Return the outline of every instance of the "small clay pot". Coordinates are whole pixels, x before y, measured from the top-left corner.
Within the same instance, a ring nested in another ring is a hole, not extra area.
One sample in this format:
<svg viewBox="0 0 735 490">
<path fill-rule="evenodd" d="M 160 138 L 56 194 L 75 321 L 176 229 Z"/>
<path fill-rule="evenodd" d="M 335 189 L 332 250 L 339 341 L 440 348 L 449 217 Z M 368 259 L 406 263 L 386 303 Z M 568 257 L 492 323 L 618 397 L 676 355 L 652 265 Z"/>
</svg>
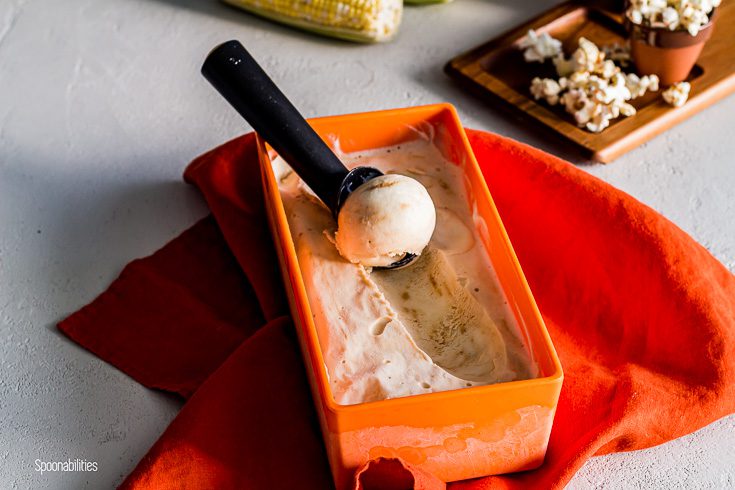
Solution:
<svg viewBox="0 0 735 490">
<path fill-rule="evenodd" d="M 697 35 L 693 37 L 687 30 L 670 30 L 664 27 L 651 27 L 627 22 L 632 58 L 640 75 L 656 74 L 659 78 L 661 85 L 666 86 L 685 80 L 694 66 L 707 40 L 711 37 L 714 27 L 715 16 L 713 11 L 709 22 L 701 28 Z"/>
</svg>

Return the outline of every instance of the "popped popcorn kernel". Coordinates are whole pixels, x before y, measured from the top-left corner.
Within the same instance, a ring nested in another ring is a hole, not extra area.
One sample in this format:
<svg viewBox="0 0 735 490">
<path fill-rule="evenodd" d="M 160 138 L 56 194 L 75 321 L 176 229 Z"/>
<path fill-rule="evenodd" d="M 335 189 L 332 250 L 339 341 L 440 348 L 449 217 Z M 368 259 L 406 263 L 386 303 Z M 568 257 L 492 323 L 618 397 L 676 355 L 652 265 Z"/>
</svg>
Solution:
<svg viewBox="0 0 735 490">
<path fill-rule="evenodd" d="M 562 45 L 560 41 L 552 37 L 547 33 L 538 34 L 533 30 L 529 30 L 525 39 L 520 43 L 519 47 L 524 50 L 524 59 L 528 62 L 542 62 L 549 58 L 553 58 L 562 52 Z"/>
<path fill-rule="evenodd" d="M 572 58 L 576 66 L 576 71 L 594 71 L 598 63 L 600 63 L 600 56 L 604 56 L 604 54 L 600 53 L 599 49 L 595 44 L 583 37 L 579 39 L 579 48 L 573 53 Z"/>
<path fill-rule="evenodd" d="M 662 11 L 661 18 L 664 25 L 671 30 L 675 30 L 679 25 L 679 12 L 675 9 L 671 7 L 667 7 Z"/>
<path fill-rule="evenodd" d="M 643 95 L 648 91 L 659 91 L 659 81 L 658 76 L 654 74 L 641 77 L 634 73 L 630 73 L 625 76 L 625 82 L 627 87 L 631 94 L 631 98 L 634 99 Z"/>
<path fill-rule="evenodd" d="M 684 105 L 688 99 L 691 88 L 690 82 L 679 82 L 666 89 L 662 94 L 664 101 L 675 107 L 680 107 Z"/>
<path fill-rule="evenodd" d="M 559 101 L 559 94 L 562 89 L 558 82 L 555 80 L 547 78 L 542 79 L 536 76 L 532 81 L 530 91 L 536 100 L 544 98 L 549 105 L 556 105 Z"/>
</svg>

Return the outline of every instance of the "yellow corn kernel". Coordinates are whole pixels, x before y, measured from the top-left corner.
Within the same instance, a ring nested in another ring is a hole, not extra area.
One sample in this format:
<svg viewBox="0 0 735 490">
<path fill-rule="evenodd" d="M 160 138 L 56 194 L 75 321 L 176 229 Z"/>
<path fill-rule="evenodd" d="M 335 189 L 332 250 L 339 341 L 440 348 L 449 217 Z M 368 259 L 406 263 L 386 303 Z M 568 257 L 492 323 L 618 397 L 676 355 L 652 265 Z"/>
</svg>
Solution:
<svg viewBox="0 0 735 490">
<path fill-rule="evenodd" d="M 402 0 L 223 0 L 227 3 L 263 17 L 312 32 L 359 42 L 379 42 L 389 40 L 398 30 L 402 13 L 403 4 Z"/>
</svg>

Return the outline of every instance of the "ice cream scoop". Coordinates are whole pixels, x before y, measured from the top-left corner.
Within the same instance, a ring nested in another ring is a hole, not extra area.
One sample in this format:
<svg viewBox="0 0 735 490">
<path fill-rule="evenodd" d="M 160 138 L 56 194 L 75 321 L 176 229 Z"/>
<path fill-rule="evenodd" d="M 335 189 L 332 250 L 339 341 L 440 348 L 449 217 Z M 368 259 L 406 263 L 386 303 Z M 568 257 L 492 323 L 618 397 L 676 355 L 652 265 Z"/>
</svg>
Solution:
<svg viewBox="0 0 735 490">
<path fill-rule="evenodd" d="M 228 41 L 214 48 L 207 57 L 202 67 L 202 74 L 252 126 L 291 166 L 302 179 L 331 210 L 338 222 L 337 241 L 340 252 L 348 260 L 370 266 L 393 268 L 405 266 L 418 256 L 428 243 L 434 228 L 435 210 L 428 193 L 420 183 L 408 177 L 396 179 L 370 167 L 357 167 L 349 171 L 334 153 L 316 133 L 242 45 L 237 41 Z M 375 185 L 354 195 L 374 179 L 380 179 Z M 384 185 L 389 182 L 400 182 L 400 185 Z"/>
<path fill-rule="evenodd" d="M 374 267 L 387 267 L 402 259 L 407 253 L 416 256 L 420 255 L 430 240 L 436 223 L 435 207 L 427 190 L 421 183 L 407 176 L 395 174 L 389 174 L 376 177 L 363 184 L 350 194 L 344 203 L 338 215 L 338 229 L 335 236 L 336 245 L 341 255 L 352 262 Z"/>
</svg>

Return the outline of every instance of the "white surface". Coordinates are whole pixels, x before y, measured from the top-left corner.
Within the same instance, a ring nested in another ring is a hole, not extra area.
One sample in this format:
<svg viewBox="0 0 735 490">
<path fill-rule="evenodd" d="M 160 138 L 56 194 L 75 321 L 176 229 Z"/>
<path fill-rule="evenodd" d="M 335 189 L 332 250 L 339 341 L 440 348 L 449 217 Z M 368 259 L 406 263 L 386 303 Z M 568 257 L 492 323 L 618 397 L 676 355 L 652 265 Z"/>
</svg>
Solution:
<svg viewBox="0 0 735 490">
<path fill-rule="evenodd" d="M 211 47 L 230 38 L 240 38 L 307 117 L 445 101 L 454 102 L 466 124 L 511 136 L 574 160 L 576 156 L 462 92 L 440 71 L 446 60 L 548 7 L 553 2 L 528 0 L 460 0 L 453 4 L 407 9 L 399 38 L 389 45 L 361 46 L 319 38 L 281 27 L 207 0 L 65 0 L 1 0 L 0 5 L 0 403 L 0 488 L 102 488 L 114 486 L 131 470 L 181 407 L 177 399 L 145 388 L 59 335 L 53 324 L 99 294 L 130 260 L 150 253 L 208 212 L 196 192 L 181 182 L 180 174 L 191 157 L 246 130 L 241 120 L 199 75 L 200 62 Z M 627 191 L 662 212 L 701 242 L 731 269 L 735 268 L 735 172 L 732 130 L 735 98 L 731 97 L 608 166 L 582 164 L 584 169 Z M 687 437 L 650 450 L 593 459 L 573 481 L 571 488 L 723 488 L 735 486 L 735 417 L 727 418 Z M 36 473 L 34 459 L 85 458 L 99 463 L 97 473 Z"/>
</svg>

